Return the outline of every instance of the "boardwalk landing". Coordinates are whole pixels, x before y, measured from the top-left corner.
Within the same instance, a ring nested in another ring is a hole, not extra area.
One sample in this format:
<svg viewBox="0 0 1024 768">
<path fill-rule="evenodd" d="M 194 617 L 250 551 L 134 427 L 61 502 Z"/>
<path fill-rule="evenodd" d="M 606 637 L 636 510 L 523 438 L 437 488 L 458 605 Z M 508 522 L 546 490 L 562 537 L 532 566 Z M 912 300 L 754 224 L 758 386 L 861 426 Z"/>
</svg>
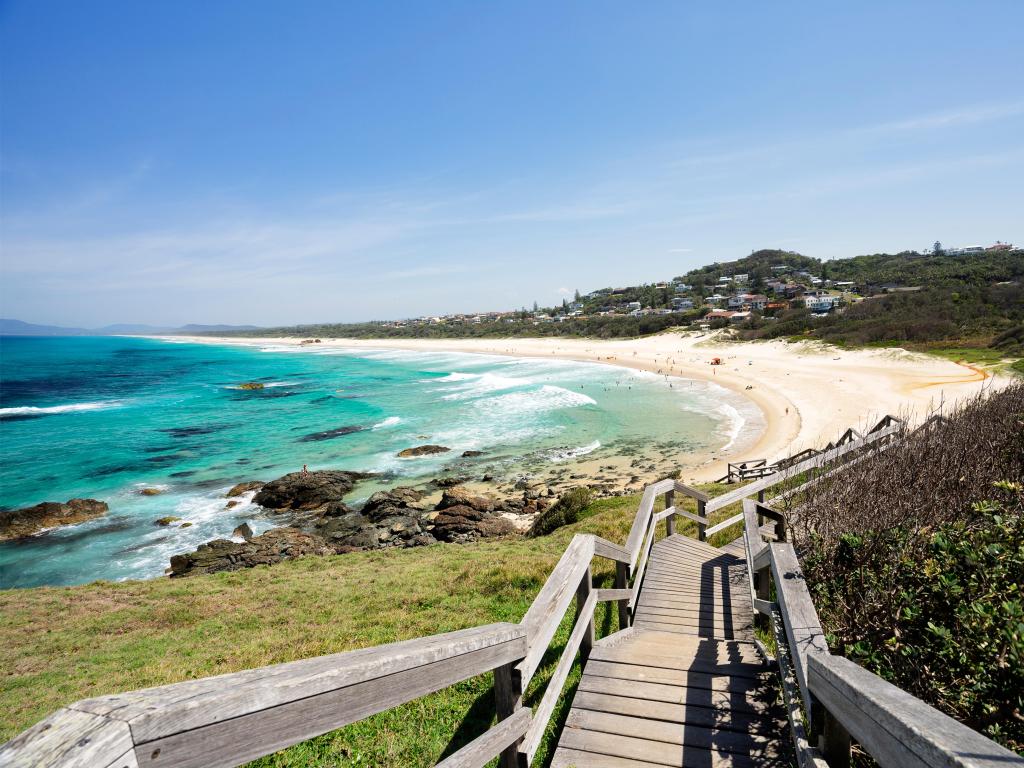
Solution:
<svg viewBox="0 0 1024 768">
<path fill-rule="evenodd" d="M 552 763 L 552 768 L 652 768 L 656 766 L 791 766 L 789 732 L 778 699 L 774 674 L 753 643 L 752 608 L 741 539 L 721 549 L 676 534 L 654 543 L 631 628 L 597 641 L 586 665 Z"/>
</svg>

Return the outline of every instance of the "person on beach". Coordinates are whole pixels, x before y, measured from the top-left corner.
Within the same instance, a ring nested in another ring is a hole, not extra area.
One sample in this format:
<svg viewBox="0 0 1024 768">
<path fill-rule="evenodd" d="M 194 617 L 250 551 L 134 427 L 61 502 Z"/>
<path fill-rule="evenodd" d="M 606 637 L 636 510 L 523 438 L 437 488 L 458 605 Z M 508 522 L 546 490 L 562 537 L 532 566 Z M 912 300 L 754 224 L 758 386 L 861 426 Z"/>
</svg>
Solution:
<svg viewBox="0 0 1024 768">
<path fill-rule="evenodd" d="M 302 468 L 302 475 L 304 476 L 308 476 L 309 474 L 308 467 L 305 463 Z"/>
</svg>

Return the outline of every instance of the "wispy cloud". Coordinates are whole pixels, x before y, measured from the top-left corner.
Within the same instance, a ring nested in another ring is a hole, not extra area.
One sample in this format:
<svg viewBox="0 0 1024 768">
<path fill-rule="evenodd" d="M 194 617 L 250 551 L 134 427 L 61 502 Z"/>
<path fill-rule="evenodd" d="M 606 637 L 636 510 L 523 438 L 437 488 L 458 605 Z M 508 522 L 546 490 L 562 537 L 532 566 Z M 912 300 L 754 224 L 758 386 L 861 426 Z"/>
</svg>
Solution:
<svg viewBox="0 0 1024 768">
<path fill-rule="evenodd" d="M 870 134 L 887 134 L 919 132 L 958 126 L 994 122 L 1024 115 L 1024 102 L 1009 102 L 1011 103 L 967 106 L 951 111 L 929 113 L 908 118 L 865 126 L 853 130 L 853 133 Z"/>
</svg>

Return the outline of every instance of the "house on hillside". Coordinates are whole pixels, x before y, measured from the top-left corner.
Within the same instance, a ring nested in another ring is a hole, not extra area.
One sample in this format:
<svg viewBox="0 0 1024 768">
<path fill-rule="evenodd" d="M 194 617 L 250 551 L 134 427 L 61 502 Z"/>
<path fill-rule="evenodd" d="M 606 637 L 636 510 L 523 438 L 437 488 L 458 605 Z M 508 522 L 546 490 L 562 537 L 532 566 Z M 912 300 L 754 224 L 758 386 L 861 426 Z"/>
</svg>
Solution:
<svg viewBox="0 0 1024 768">
<path fill-rule="evenodd" d="M 671 300 L 671 305 L 673 309 L 680 310 L 690 310 L 694 309 L 694 301 L 689 298 L 676 297 Z"/>
<path fill-rule="evenodd" d="M 714 310 L 705 315 L 704 319 L 707 320 L 725 319 L 727 320 L 731 319 L 735 312 L 726 310 Z"/>
<path fill-rule="evenodd" d="M 996 243 L 984 249 L 989 252 L 996 251 L 1008 251 L 1013 250 L 1013 245 L 1009 243 L 1004 243 L 998 240 Z"/>
<path fill-rule="evenodd" d="M 815 313 L 825 312 L 829 312 L 841 304 L 842 300 L 840 296 L 824 295 L 805 295 L 804 300 L 806 308 Z"/>
<path fill-rule="evenodd" d="M 750 311 L 741 311 L 739 312 L 734 312 L 729 319 L 730 323 L 740 323 L 747 320 L 751 319 L 753 315 Z"/>
<path fill-rule="evenodd" d="M 748 282 L 748 274 L 733 274 L 733 280 L 738 283 L 744 283 Z"/>
<path fill-rule="evenodd" d="M 728 297 L 727 305 L 730 310 L 739 310 L 745 305 L 745 299 L 743 295 L 738 294 Z"/>
<path fill-rule="evenodd" d="M 632 312 L 640 310 L 642 307 L 641 302 L 637 301 L 632 301 L 627 304 L 627 310 Z"/>
</svg>

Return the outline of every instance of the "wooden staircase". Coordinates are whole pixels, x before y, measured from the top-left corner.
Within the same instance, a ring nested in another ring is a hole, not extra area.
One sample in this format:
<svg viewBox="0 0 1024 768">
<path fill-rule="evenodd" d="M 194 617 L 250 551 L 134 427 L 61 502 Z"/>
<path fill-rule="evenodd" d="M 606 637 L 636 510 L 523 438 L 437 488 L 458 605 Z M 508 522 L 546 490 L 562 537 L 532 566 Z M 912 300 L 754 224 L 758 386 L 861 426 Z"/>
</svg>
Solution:
<svg viewBox="0 0 1024 768">
<path fill-rule="evenodd" d="M 631 627 L 598 641 L 591 650 L 551 765 L 555 768 L 591 766 L 613 768 L 660 766 L 779 766 L 791 764 L 786 717 L 780 705 L 776 677 L 754 642 L 750 591 L 742 543 L 721 549 L 675 534 L 654 543 Z"/>
</svg>

